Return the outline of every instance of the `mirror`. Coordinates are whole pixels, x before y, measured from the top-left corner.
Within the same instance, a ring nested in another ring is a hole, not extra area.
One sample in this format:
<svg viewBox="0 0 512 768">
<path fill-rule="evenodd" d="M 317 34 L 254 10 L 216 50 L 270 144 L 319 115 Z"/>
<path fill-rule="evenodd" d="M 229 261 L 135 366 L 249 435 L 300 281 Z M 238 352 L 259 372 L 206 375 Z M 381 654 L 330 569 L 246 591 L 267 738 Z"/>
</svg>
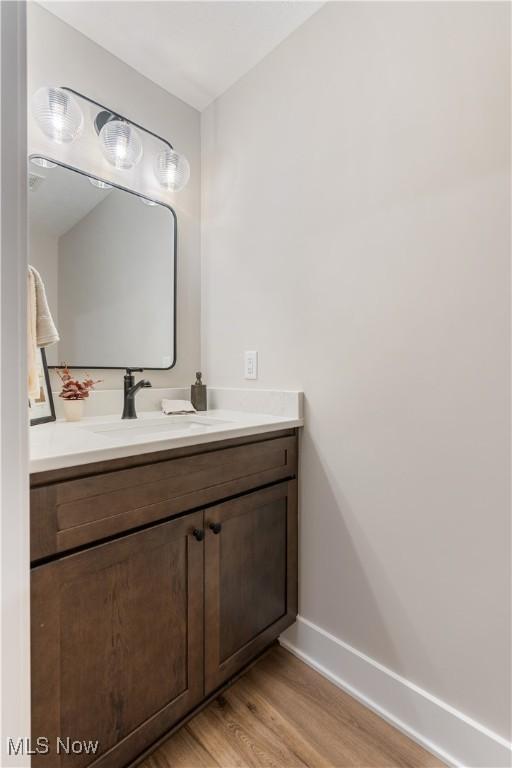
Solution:
<svg viewBox="0 0 512 768">
<path fill-rule="evenodd" d="M 40 273 L 45 285 L 49 305 L 61 339 L 59 343 L 47 348 L 48 364 L 90 369 L 137 367 L 148 369 L 167 369 L 175 364 L 176 217 L 172 208 L 116 186 L 109 185 L 72 168 L 52 162 L 53 167 L 41 167 L 31 158 L 29 173 L 29 261 Z"/>
</svg>

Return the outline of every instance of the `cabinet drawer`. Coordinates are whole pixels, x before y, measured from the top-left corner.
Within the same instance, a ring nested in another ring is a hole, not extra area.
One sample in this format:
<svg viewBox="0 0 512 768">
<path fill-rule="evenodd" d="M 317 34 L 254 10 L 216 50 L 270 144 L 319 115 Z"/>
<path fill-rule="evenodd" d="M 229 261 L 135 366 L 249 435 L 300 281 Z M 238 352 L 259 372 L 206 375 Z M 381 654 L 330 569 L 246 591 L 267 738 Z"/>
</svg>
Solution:
<svg viewBox="0 0 512 768">
<path fill-rule="evenodd" d="M 31 489 L 31 559 L 36 560 L 64 551 L 255 488 L 296 474 L 297 460 L 297 438 L 292 436 L 273 439 L 146 464 L 128 469 L 105 472 L 88 477 L 51 484 Z"/>
</svg>

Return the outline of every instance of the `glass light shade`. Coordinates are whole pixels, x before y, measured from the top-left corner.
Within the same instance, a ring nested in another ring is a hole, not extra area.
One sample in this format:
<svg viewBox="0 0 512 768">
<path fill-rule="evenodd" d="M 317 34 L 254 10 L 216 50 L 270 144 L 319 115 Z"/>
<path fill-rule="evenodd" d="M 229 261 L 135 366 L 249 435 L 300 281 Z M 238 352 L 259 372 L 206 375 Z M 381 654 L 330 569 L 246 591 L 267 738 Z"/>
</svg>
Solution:
<svg viewBox="0 0 512 768">
<path fill-rule="evenodd" d="M 37 123 L 46 136 L 59 144 L 70 143 L 76 139 L 82 131 L 84 119 L 82 112 L 76 100 L 72 94 L 58 87 L 41 87 L 34 95 L 32 99 L 32 112 Z"/>
<path fill-rule="evenodd" d="M 138 133 L 130 123 L 117 119 L 104 123 L 99 135 L 103 153 L 108 162 L 116 168 L 127 170 L 133 168 L 141 160 L 143 153 L 143 148 L 141 140 Z"/>
<path fill-rule="evenodd" d="M 35 158 L 31 158 L 31 162 L 37 166 L 49 169 L 54 168 L 56 167 L 56 163 L 50 161 L 44 158 L 40 157 L 33 157 Z"/>
<path fill-rule="evenodd" d="M 94 186 L 100 189 L 112 189 L 112 185 L 109 184 L 100 180 L 90 177 L 89 178 L 89 182 Z"/>
<path fill-rule="evenodd" d="M 168 190 L 179 191 L 184 188 L 188 181 L 190 176 L 190 167 L 186 157 L 169 148 L 157 156 L 155 164 L 155 174 L 157 179 L 161 186 Z"/>
</svg>

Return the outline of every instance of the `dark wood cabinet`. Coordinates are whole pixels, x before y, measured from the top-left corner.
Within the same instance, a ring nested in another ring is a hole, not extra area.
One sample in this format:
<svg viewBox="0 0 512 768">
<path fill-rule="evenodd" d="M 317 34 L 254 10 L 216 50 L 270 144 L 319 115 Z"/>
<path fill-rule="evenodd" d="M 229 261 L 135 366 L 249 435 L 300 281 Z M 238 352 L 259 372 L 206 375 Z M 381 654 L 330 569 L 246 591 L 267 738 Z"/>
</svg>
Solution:
<svg viewBox="0 0 512 768">
<path fill-rule="evenodd" d="M 57 737 L 99 742 L 96 754 L 102 767 L 125 765 L 198 703 L 203 696 L 203 544 L 192 535 L 193 529 L 202 527 L 203 513 L 195 513 L 84 551 L 36 568 L 32 571 L 32 713 L 34 734 L 49 737 L 50 754 L 33 759 L 33 765 L 82 766 L 91 763 L 90 755 L 56 755 Z"/>
<path fill-rule="evenodd" d="M 297 439 L 293 435 L 280 433 L 270 439 L 257 439 L 252 442 L 233 440 L 220 442 L 215 449 L 193 454 L 193 449 L 177 449 L 160 453 L 151 460 L 151 455 L 117 460 L 39 474 L 31 477 L 31 559 L 35 561 L 82 546 L 185 511 L 195 509 L 295 475 L 297 463 Z"/>
<path fill-rule="evenodd" d="M 209 693 L 231 677 L 283 630 L 294 621 L 297 611 L 296 571 L 297 563 L 296 479 L 240 497 L 210 508 L 205 514 L 205 693 Z"/>
<path fill-rule="evenodd" d="M 33 756 L 33 768 L 124 768 L 139 757 L 252 660 L 296 619 L 297 607 L 297 436 L 291 432 L 233 446 L 221 445 L 194 455 L 180 451 L 139 458 L 139 464 L 103 463 L 96 475 L 89 469 L 66 470 L 63 476 L 34 477 L 31 510 L 34 553 L 51 552 L 45 560 L 35 557 L 32 570 L 32 740 L 46 736 L 50 752 Z M 95 753 L 55 751 L 59 738 L 99 743 Z M 208 501 L 192 512 L 189 505 L 203 499 Z M 70 543 L 88 542 L 71 551 Z"/>
</svg>

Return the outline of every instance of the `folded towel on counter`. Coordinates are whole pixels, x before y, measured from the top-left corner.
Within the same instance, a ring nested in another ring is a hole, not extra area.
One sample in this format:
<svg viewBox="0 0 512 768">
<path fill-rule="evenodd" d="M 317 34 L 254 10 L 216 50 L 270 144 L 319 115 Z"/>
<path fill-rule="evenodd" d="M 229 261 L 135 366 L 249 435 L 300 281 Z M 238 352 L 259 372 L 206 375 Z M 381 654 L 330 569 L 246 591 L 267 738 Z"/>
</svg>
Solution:
<svg viewBox="0 0 512 768">
<path fill-rule="evenodd" d="M 45 347 L 59 341 L 59 336 L 49 309 L 44 284 L 38 271 L 33 267 L 29 265 L 28 270 L 27 297 L 27 333 L 28 394 L 31 399 L 36 399 L 39 394 L 38 347 Z"/>
<path fill-rule="evenodd" d="M 167 415 L 182 415 L 196 412 L 190 401 L 186 400 L 180 400 L 162 399 L 162 412 Z"/>
</svg>

